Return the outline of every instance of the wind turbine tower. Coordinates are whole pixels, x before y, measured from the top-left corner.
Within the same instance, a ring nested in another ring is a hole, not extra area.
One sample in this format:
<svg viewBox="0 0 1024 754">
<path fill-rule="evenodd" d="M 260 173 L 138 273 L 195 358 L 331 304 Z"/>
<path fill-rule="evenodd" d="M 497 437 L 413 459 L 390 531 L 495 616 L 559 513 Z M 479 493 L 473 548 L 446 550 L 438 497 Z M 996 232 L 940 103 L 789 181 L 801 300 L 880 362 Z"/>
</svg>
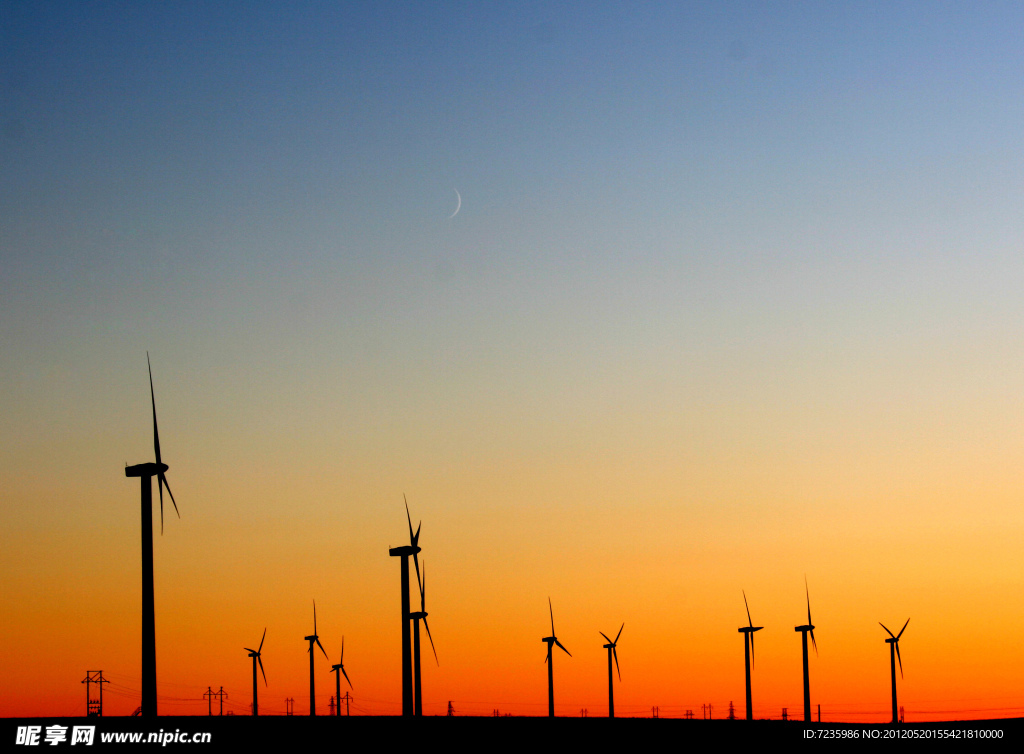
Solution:
<svg viewBox="0 0 1024 754">
<path fill-rule="evenodd" d="M 795 627 L 795 631 L 801 632 L 802 636 L 803 682 L 803 690 L 804 718 L 805 722 L 812 722 L 809 683 L 808 644 L 807 640 L 809 632 L 817 657 L 818 652 L 814 635 L 814 626 L 812 622 L 809 604 L 809 593 L 805 577 L 805 592 L 807 600 L 807 624 Z"/>
<path fill-rule="evenodd" d="M 895 672 L 897 659 L 899 661 L 901 677 L 902 678 L 903 674 L 898 642 L 909 622 L 909 617 L 904 626 L 895 637 L 889 629 L 880 623 L 884 630 L 889 634 L 890 638 L 884 641 L 890 645 L 892 704 L 892 725 L 897 724 L 899 720 L 898 715 L 896 680 Z"/>
<path fill-rule="evenodd" d="M 738 631 L 744 634 L 745 657 L 745 678 L 746 682 L 745 686 L 746 696 L 746 720 L 753 720 L 752 709 L 751 678 L 751 671 L 754 655 L 754 639 L 753 634 L 758 631 L 763 629 L 763 627 L 754 627 L 751 618 L 744 590 L 743 595 L 748 618 L 748 626 L 739 628 Z"/>
<path fill-rule="evenodd" d="M 253 659 L 252 667 L 253 679 L 253 693 L 252 712 L 253 716 L 258 716 L 257 677 L 256 671 L 257 669 L 257 663 L 267 686 L 267 682 L 261 659 L 261 651 L 265 639 L 266 627 L 258 649 L 244 648 L 249 654 L 247 655 Z"/>
<path fill-rule="evenodd" d="M 422 718 L 421 654 L 420 649 L 420 619 L 424 623 L 435 657 L 435 662 L 439 665 L 427 618 L 428 614 L 425 609 L 425 563 L 419 588 L 421 600 L 421 611 L 409 614 L 414 622 L 413 638 L 414 642 L 414 690 L 415 704 L 414 715 Z"/>
<path fill-rule="evenodd" d="M 560 643 L 555 634 L 553 622 L 553 612 L 549 596 L 549 612 L 551 620 L 551 636 L 542 638 L 542 642 L 547 643 L 547 653 L 545 662 L 548 664 L 548 692 L 549 718 L 554 718 L 553 671 L 553 662 L 552 649 L 553 645 L 557 645 L 571 657 L 571 653 Z"/>
<path fill-rule="evenodd" d="M 303 638 L 309 642 L 310 666 L 310 716 L 315 716 L 315 695 L 314 672 L 314 654 L 313 650 L 314 644 L 320 647 L 324 655 L 328 660 L 326 652 L 319 640 L 316 630 L 316 619 L 315 600 L 313 601 L 314 617 L 314 633 Z"/>
<path fill-rule="evenodd" d="M 421 526 L 421 522 L 414 535 L 412 530 L 411 521 L 406 500 L 406 506 L 410 537 L 410 545 L 389 549 L 389 556 L 401 558 L 401 583 L 402 639 L 402 717 L 411 717 L 414 711 L 413 704 L 412 664 L 410 619 L 409 584 L 409 571 L 408 562 L 409 556 L 413 557 L 419 583 L 419 571 L 417 554 L 421 551 L 418 542 Z"/>
<path fill-rule="evenodd" d="M 602 647 L 608 650 L 609 701 L 609 718 L 614 718 L 614 703 L 613 688 L 612 661 L 614 656 L 615 667 L 621 683 L 621 674 L 617 659 L 616 646 L 624 626 L 624 622 L 614 641 L 602 632 L 598 632 L 609 642 Z"/>
<path fill-rule="evenodd" d="M 142 692 L 141 716 L 146 717 L 157 717 L 157 707 L 154 589 L 153 582 L 152 492 L 151 478 L 157 476 L 160 499 L 161 535 L 163 532 L 163 490 L 166 486 L 177 514 L 176 503 L 164 473 L 170 468 L 161 461 L 161 455 L 151 368 L 147 351 L 147 365 L 149 369 L 153 423 L 155 462 L 126 466 L 125 477 L 139 477 L 141 484 L 141 528 L 142 574 Z"/>
</svg>

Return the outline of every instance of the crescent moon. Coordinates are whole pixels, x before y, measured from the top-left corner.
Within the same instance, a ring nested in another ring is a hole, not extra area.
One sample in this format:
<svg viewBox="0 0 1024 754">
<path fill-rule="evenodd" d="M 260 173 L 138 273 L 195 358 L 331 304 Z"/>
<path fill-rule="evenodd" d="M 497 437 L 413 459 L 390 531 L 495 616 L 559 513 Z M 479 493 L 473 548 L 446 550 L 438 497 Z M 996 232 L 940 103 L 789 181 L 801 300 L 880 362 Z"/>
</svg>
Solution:
<svg viewBox="0 0 1024 754">
<path fill-rule="evenodd" d="M 457 205 L 454 212 L 450 215 L 448 219 L 454 218 L 458 213 L 461 207 L 461 196 L 457 190 L 455 191 L 457 198 Z"/>
</svg>

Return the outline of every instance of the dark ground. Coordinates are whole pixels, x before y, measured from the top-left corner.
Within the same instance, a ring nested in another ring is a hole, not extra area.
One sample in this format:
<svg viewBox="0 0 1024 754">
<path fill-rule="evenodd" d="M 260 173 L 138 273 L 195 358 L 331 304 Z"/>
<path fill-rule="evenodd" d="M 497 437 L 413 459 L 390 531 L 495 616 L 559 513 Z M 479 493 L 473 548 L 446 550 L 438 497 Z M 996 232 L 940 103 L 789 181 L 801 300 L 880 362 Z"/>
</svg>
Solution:
<svg viewBox="0 0 1024 754">
<path fill-rule="evenodd" d="M 644 718 L 563 718 L 479 717 L 429 717 L 414 721 L 391 717 L 258 717 L 239 716 L 197 717 L 160 717 L 150 722 L 137 717 L 74 718 L 8 718 L 0 721 L 0 749 L 17 751 L 62 749 L 71 746 L 72 726 L 96 725 L 94 747 L 106 749 L 162 748 L 218 751 L 262 744 L 278 749 L 291 746 L 306 750 L 311 746 L 348 747 L 380 746 L 401 751 L 403 739 L 421 744 L 488 750 L 542 746 L 546 750 L 555 744 L 591 746 L 600 751 L 619 744 L 628 750 L 748 743 L 758 746 L 803 744 L 812 747 L 832 747 L 838 739 L 855 742 L 859 747 L 897 746 L 914 739 L 932 746 L 941 739 L 954 746 L 1020 746 L 1024 738 L 1024 719 L 909 724 L 900 726 L 853 724 L 805 724 L 801 722 L 656 719 Z M 183 734 L 210 733 L 210 743 L 171 740 L 135 746 L 100 741 L 103 733 Z M 18 746 L 19 727 L 40 726 L 38 746 Z M 48 747 L 45 738 L 48 726 L 67 726 L 67 740 Z"/>
</svg>

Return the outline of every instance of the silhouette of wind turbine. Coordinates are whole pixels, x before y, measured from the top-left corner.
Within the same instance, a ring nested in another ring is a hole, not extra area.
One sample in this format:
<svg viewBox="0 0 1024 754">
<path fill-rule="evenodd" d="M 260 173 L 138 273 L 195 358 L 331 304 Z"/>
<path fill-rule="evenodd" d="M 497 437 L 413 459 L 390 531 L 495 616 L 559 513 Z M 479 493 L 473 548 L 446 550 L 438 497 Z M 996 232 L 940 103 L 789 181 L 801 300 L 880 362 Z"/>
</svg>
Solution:
<svg viewBox="0 0 1024 754">
<path fill-rule="evenodd" d="M 809 592 L 805 576 L 805 591 L 807 599 L 807 624 L 795 627 L 795 631 L 801 632 L 802 636 L 803 680 L 803 688 L 804 716 L 805 722 L 811 722 L 811 710 L 809 684 L 808 650 L 807 641 L 807 636 L 810 632 L 811 641 L 814 647 L 817 656 L 818 652 L 814 635 L 814 630 L 815 626 L 812 624 L 811 613 L 809 603 Z"/>
<path fill-rule="evenodd" d="M 315 716 L 315 696 L 314 673 L 314 657 L 315 653 L 313 651 L 314 643 L 320 647 L 325 657 L 329 660 L 316 632 L 316 617 L 315 600 L 313 601 L 314 617 L 314 633 L 303 638 L 309 642 L 310 666 L 310 716 Z"/>
<path fill-rule="evenodd" d="M 542 642 L 547 643 L 547 652 L 545 661 L 548 666 L 548 695 L 549 715 L 550 719 L 554 717 L 553 671 L 553 662 L 552 649 L 553 645 L 557 645 L 571 657 L 571 653 L 559 642 L 555 634 L 553 622 L 553 610 L 549 596 L 549 610 L 551 621 L 551 636 L 542 638 Z"/>
<path fill-rule="evenodd" d="M 408 562 L 409 556 L 413 557 L 419 583 L 419 570 L 417 554 L 422 550 L 418 545 L 421 523 L 414 534 L 412 530 L 411 521 L 406 498 L 405 503 L 410 536 L 410 545 L 389 549 L 389 556 L 401 558 L 402 622 L 402 714 L 405 718 L 414 714 L 413 701 L 411 634 L 410 628 L 409 575 Z"/>
<path fill-rule="evenodd" d="M 251 658 L 253 658 L 253 700 L 252 704 L 253 708 L 253 716 L 258 716 L 257 677 L 256 673 L 257 663 L 267 686 L 267 682 L 261 659 L 261 651 L 265 639 L 266 627 L 258 649 L 254 650 L 250 648 L 245 648 Z"/>
<path fill-rule="evenodd" d="M 439 665 L 427 618 L 428 614 L 425 609 L 425 562 L 422 574 L 422 579 L 419 584 L 419 588 L 421 600 L 421 611 L 409 614 L 414 622 L 414 660 L 415 676 L 414 680 L 415 702 L 415 716 L 422 717 L 421 665 L 420 644 L 420 619 L 424 623 L 435 657 L 435 662 Z"/>
<path fill-rule="evenodd" d="M 340 716 L 340 675 L 344 674 L 347 682 L 349 683 L 350 687 L 354 689 L 349 678 L 348 677 L 343 665 L 344 647 L 344 635 L 343 640 L 340 659 L 338 664 L 332 665 L 332 670 L 336 675 L 336 696 L 337 704 L 336 708 L 337 712 L 337 716 Z"/>
<path fill-rule="evenodd" d="M 614 641 L 602 632 L 598 632 L 609 642 L 602 647 L 608 650 L 609 701 L 609 718 L 614 718 L 614 705 L 613 688 L 612 665 L 612 660 L 614 656 L 616 670 L 618 674 L 621 683 L 621 674 L 617 659 L 616 646 L 624 626 L 624 622 Z"/>
<path fill-rule="evenodd" d="M 762 630 L 763 627 L 754 627 L 750 615 L 748 603 L 744 591 L 743 593 L 746 610 L 748 617 L 748 626 L 739 628 L 738 631 L 744 634 L 746 683 L 746 719 L 752 721 L 751 669 L 753 663 L 754 651 L 754 639 L 753 634 L 757 631 Z"/>
<path fill-rule="evenodd" d="M 896 681 L 895 672 L 897 659 L 899 661 L 901 677 L 903 677 L 902 664 L 899 652 L 899 647 L 898 642 L 909 622 L 909 617 L 904 626 L 895 637 L 889 629 L 879 622 L 883 629 L 889 634 L 890 638 L 884 641 L 890 645 L 892 699 L 892 724 L 898 724 L 898 715 Z"/>
<path fill-rule="evenodd" d="M 165 474 L 169 467 L 162 462 L 159 439 L 151 367 L 147 351 L 147 362 L 151 391 L 155 459 L 155 463 L 144 463 L 125 467 L 125 477 L 139 477 L 141 482 L 141 528 L 142 564 L 142 717 L 157 717 L 154 589 L 153 584 L 152 492 L 151 478 L 157 476 L 160 499 L 161 523 L 161 535 L 163 531 L 163 488 L 166 487 L 179 517 L 178 509 Z"/>
</svg>

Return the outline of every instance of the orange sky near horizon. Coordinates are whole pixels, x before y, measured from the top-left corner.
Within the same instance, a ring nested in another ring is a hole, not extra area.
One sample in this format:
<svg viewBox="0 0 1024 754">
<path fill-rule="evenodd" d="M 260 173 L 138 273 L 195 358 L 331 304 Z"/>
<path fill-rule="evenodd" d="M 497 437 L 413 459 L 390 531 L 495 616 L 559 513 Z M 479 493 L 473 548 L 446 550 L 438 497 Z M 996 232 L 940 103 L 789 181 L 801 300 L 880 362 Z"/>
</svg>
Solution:
<svg viewBox="0 0 1024 754">
<path fill-rule="evenodd" d="M 664 468 L 662 491 L 680 483 L 682 494 L 657 498 L 652 479 L 631 490 L 636 478 L 625 462 L 576 489 L 562 463 L 541 464 L 533 481 L 510 474 L 492 488 L 481 473 L 454 480 L 437 473 L 409 497 L 414 523 L 423 520 L 422 558 L 428 578 L 427 607 L 441 665 L 424 663 L 425 714 L 443 714 L 450 699 L 459 713 L 541 715 L 547 710 L 543 636 L 548 634 L 547 597 L 553 600 L 557 634 L 574 657 L 555 654 L 556 705 L 559 715 L 607 714 L 606 657 L 599 631 L 612 634 L 625 621 L 619 652 L 623 682 L 616 681 L 616 714 L 679 716 L 710 703 L 719 718 L 732 701 L 743 714 L 743 589 L 759 632 L 753 681 L 755 716 L 802 715 L 799 623 L 805 618 L 803 578 L 807 574 L 820 657 L 811 656 L 812 705 L 821 704 L 823 720 L 882 722 L 889 716 L 889 657 L 879 619 L 895 631 L 910 617 L 901 645 L 906 678 L 899 680 L 899 698 L 909 721 L 1018 716 L 1024 704 L 1015 670 L 1024 660 L 1013 627 L 1024 622 L 1024 608 L 1012 599 L 1021 563 L 1014 530 L 994 525 L 996 508 L 1010 509 L 991 488 L 988 514 L 965 519 L 955 512 L 958 490 L 923 490 L 930 504 L 901 506 L 848 492 L 829 507 L 770 491 L 757 510 L 723 500 L 712 517 L 702 499 L 701 483 Z M 342 635 L 358 714 L 397 714 L 400 710 L 399 566 L 386 550 L 408 540 L 400 492 L 372 492 L 372 472 L 312 475 L 299 493 L 302 470 L 255 482 L 197 472 L 198 449 L 175 465 L 181 435 L 164 407 L 162 444 L 183 518 L 176 519 L 168 500 L 165 535 L 155 537 L 158 675 L 162 714 L 205 714 L 207 686 L 228 691 L 227 709 L 246 714 L 251 697 L 251 663 L 245 652 L 267 627 L 264 661 L 268 682 L 259 692 L 264 714 L 284 713 L 284 698 L 294 698 L 296 714 L 308 713 L 308 655 L 303 637 L 312 631 L 312 599 L 317 599 L 318 630 L 331 662 L 316 654 L 318 713 L 325 714 Z M 3 625 L 0 647 L 11 679 L 0 702 L 4 717 L 82 714 L 85 670 L 102 668 L 109 679 L 106 714 L 130 714 L 139 703 L 138 481 L 120 478 L 115 464 L 104 498 L 85 495 L 41 539 L 37 523 L 26 517 L 4 553 L 5 600 L 18 608 Z M 741 497 L 745 486 L 770 481 L 770 468 L 748 478 L 720 477 L 720 485 Z M 895 496 L 922 482 L 908 474 Z M 519 500 L 544 500 L 543 486 L 558 506 Z M 259 515 L 245 507 L 263 497 Z"/>
</svg>

